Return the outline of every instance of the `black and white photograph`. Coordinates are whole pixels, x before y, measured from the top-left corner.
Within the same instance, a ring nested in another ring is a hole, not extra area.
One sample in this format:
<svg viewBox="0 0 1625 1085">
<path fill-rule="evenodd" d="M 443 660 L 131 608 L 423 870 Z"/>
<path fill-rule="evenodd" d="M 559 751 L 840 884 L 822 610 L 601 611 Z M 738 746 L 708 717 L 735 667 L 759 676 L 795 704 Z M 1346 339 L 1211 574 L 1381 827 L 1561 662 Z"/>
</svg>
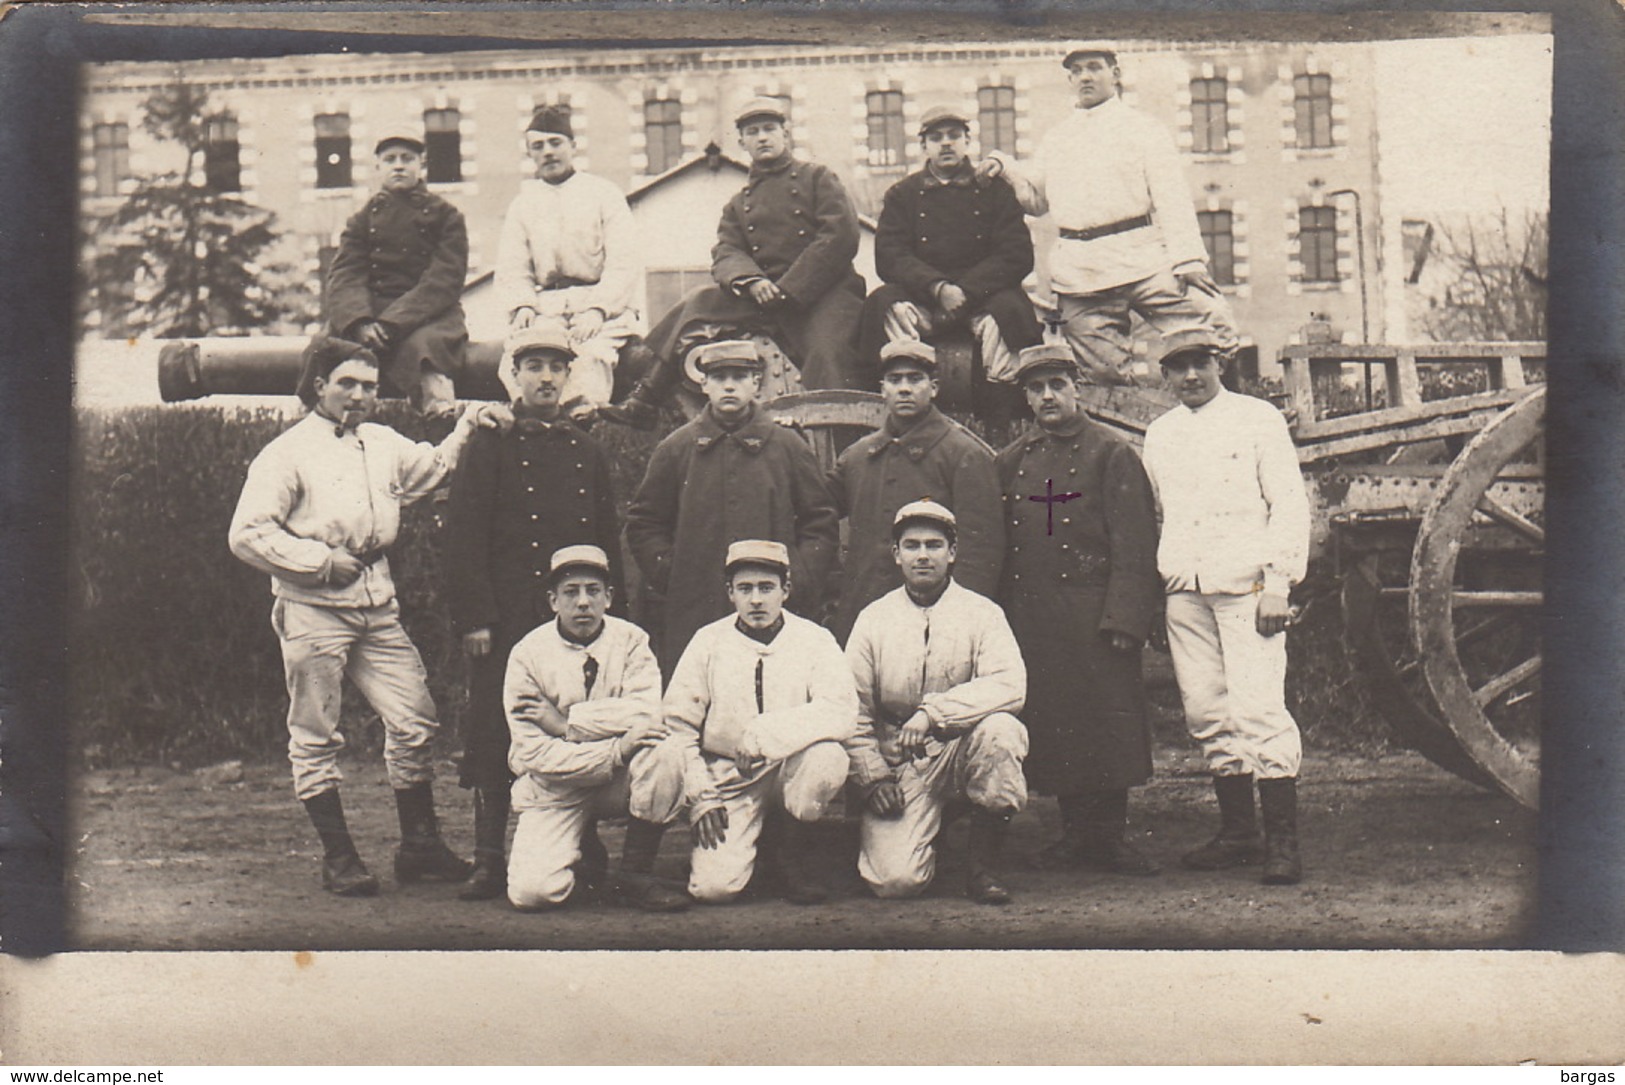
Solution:
<svg viewBox="0 0 1625 1085">
<path fill-rule="evenodd" d="M 1489 950 L 1608 947 L 1554 933 L 1541 867 L 1552 829 L 1541 748 L 1574 745 L 1549 668 L 1547 424 L 1552 267 L 1554 31 L 1547 13 L 977 15 L 604 9 L 561 14 L 497 5 L 367 16 L 334 4 L 281 13 L 178 4 L 168 17 L 102 16 L 145 43 L 82 62 L 63 131 L 76 161 L 71 411 L 61 614 L 67 829 L 60 949 L 77 953 L 439 951 Z"/>
</svg>

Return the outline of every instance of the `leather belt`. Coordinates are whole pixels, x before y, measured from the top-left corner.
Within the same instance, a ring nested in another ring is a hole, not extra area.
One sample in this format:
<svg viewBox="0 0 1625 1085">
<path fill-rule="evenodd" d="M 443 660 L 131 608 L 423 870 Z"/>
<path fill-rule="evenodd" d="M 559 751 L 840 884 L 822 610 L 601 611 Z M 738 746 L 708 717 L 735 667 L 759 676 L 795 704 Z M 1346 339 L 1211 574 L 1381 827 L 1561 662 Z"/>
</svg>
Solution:
<svg viewBox="0 0 1625 1085">
<path fill-rule="evenodd" d="M 1063 228 L 1059 229 L 1059 236 L 1065 239 L 1083 241 L 1092 240 L 1150 226 L 1152 222 L 1151 215 L 1142 215 L 1133 218 L 1125 219 L 1099 226 L 1081 230 Z"/>
</svg>

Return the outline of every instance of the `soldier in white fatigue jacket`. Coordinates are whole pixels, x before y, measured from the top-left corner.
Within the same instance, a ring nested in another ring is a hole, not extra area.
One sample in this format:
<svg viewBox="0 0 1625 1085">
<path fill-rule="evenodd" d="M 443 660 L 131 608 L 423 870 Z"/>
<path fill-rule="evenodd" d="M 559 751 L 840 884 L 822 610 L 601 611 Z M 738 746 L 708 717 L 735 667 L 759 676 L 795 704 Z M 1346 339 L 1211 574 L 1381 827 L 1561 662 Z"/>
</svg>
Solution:
<svg viewBox="0 0 1625 1085">
<path fill-rule="evenodd" d="M 689 893 L 701 902 L 726 902 L 741 893 L 752 879 L 765 818 L 782 807 L 781 835 L 769 855 L 789 901 L 815 904 L 828 894 L 809 869 L 806 824 L 820 820 L 848 777 L 848 756 L 841 743 L 853 737 L 858 705 L 848 664 L 833 636 L 821 627 L 783 609 L 790 588 L 788 548 L 772 540 L 742 540 L 727 548 L 724 576 L 736 614 L 706 625 L 693 635 L 664 695 L 665 720 L 672 734 L 654 751 L 658 769 L 644 786 L 635 780 L 631 812 L 639 819 L 664 825 L 686 806 L 694 832 Z"/>
<path fill-rule="evenodd" d="M 1183 402 L 1153 422 L 1145 435 L 1144 464 L 1155 491 L 1162 525 L 1157 565 L 1166 590 L 1169 645 L 1190 733 L 1201 745 L 1215 784 L 1222 824 L 1217 837 L 1184 857 L 1185 866 L 1213 870 L 1258 860 L 1260 851 L 1252 797 L 1255 777 L 1264 818 L 1264 883 L 1289 885 L 1300 880 L 1295 786 L 1301 759 L 1300 732 L 1285 703 L 1286 629 L 1290 622 L 1289 591 L 1306 573 L 1311 515 L 1296 452 L 1283 415 L 1269 402 L 1223 389 L 1220 379 L 1226 356 L 1218 339 L 1199 331 L 1172 338 L 1161 363 L 1166 381 Z"/>
<path fill-rule="evenodd" d="M 935 876 L 935 842 L 947 803 L 966 800 L 972 805 L 968 896 L 982 903 L 1003 904 L 1010 896 L 996 877 L 1001 846 L 1011 817 L 1025 806 L 1027 794 L 1022 765 L 1028 747 L 1026 730 L 1014 714 L 1023 708 L 1027 675 L 1016 640 L 998 605 L 953 580 L 956 528 L 954 513 L 932 500 L 921 500 L 900 507 L 893 523 L 893 554 L 906 582 L 862 610 L 846 645 L 860 704 L 857 733 L 848 743 L 854 779 L 867 798 L 861 824 L 860 874 L 879 897 L 902 897 L 921 892 Z"/>
<path fill-rule="evenodd" d="M 595 832 L 598 818 L 627 814 L 630 782 L 651 763 L 647 751 L 668 733 L 660 712 L 660 673 L 646 633 L 631 622 L 606 614 L 613 596 L 609 558 L 599 546 L 572 544 L 552 554 L 548 603 L 557 616 L 520 639 L 508 660 L 503 697 L 510 735 L 509 766 L 516 778 L 512 793 L 519 819 L 508 867 L 507 892 L 516 909 L 532 910 L 564 903 L 581 880 L 595 885 L 607 869 L 607 855 Z"/>
</svg>

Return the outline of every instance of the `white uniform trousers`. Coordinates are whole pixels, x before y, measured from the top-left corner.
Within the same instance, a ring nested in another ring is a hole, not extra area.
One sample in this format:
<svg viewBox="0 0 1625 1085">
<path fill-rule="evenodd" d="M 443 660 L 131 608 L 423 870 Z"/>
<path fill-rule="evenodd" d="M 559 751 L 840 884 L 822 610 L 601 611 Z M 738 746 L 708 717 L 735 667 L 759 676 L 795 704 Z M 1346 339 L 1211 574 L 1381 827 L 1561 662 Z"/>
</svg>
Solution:
<svg viewBox="0 0 1625 1085">
<path fill-rule="evenodd" d="M 980 348 L 986 380 L 1004 382 L 1013 382 L 1017 359 L 1004 340 L 997 321 L 988 313 L 978 313 L 969 318 L 969 328 Z M 932 333 L 943 318 L 940 312 L 909 301 L 899 301 L 890 306 L 884 318 L 884 328 L 888 341 L 919 340 Z"/>
<path fill-rule="evenodd" d="M 1162 336 L 1188 330 L 1201 329 L 1212 332 L 1229 348 L 1238 342 L 1234 321 L 1227 301 L 1192 288 L 1187 291 L 1169 269 L 1142 280 L 1084 295 L 1056 294 L 1064 336 L 1086 370 L 1126 376 L 1132 357 L 1128 339 L 1132 313 L 1138 313 Z"/>
<path fill-rule="evenodd" d="M 1257 632 L 1255 621 L 1260 596 L 1176 591 L 1167 597 L 1167 624 L 1171 656 L 1190 734 L 1202 747 L 1209 771 L 1215 776 L 1252 774 L 1261 779 L 1296 777 L 1302 760 L 1299 730 L 1285 703 L 1286 633 L 1266 638 Z"/>
<path fill-rule="evenodd" d="M 875 894 L 883 898 L 908 897 L 922 892 L 933 880 L 936 864 L 935 842 L 947 804 L 964 799 L 979 807 L 1001 813 L 1017 813 L 1026 806 L 1027 790 L 1022 765 L 1029 747 L 1026 727 L 1013 715 L 997 712 L 982 720 L 971 733 L 946 743 L 934 756 L 904 762 L 896 771 L 904 797 L 904 811 L 896 818 L 882 818 L 865 809 L 862 816 L 859 873 Z"/>
<path fill-rule="evenodd" d="M 741 894 L 752 878 L 763 820 L 770 802 L 800 821 L 819 821 L 842 788 L 849 772 L 849 759 L 840 742 L 819 741 L 781 761 L 771 762 L 745 777 L 730 758 L 706 759 L 712 785 L 720 792 L 729 822 L 723 842 L 715 849 L 693 848 L 688 891 L 697 901 L 723 903 Z M 643 820 L 667 824 L 684 808 L 681 755 L 673 743 L 665 742 L 650 751 L 650 774 L 634 782 L 630 812 Z"/>
<path fill-rule="evenodd" d="M 270 620 L 280 640 L 289 697 L 289 754 L 296 796 L 302 801 L 338 786 L 342 778 L 337 759 L 346 742 L 339 730 L 343 679 L 347 674 L 381 719 L 385 734 L 384 759 L 391 786 L 398 789 L 433 780 L 432 742 L 439 726 L 420 655 L 400 624 L 398 602 L 372 607 L 325 607 L 277 597 Z"/>
<path fill-rule="evenodd" d="M 588 823 L 595 818 L 625 817 L 628 812 L 631 772 L 619 766 L 609 782 L 591 786 L 570 785 L 535 776 L 515 782 L 515 806 L 520 811 L 508 862 L 508 897 L 517 908 L 534 908 L 564 903 L 575 889 L 575 866 L 582 858 L 581 843 Z M 648 751 L 640 751 L 632 763 L 640 769 L 639 760 Z"/>
</svg>

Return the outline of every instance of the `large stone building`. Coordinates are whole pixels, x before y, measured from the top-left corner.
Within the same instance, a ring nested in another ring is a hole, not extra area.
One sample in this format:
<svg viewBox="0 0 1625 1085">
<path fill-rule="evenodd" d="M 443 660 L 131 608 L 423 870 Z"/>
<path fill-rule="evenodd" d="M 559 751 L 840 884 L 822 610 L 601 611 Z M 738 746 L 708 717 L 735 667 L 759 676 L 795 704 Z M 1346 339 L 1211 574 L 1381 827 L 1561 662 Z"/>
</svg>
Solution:
<svg viewBox="0 0 1625 1085">
<path fill-rule="evenodd" d="M 921 163 L 915 129 L 924 110 L 939 102 L 971 110 L 977 143 L 1026 156 L 1073 105 L 1055 42 L 989 44 L 503 52 L 323 56 L 169 64 L 125 63 L 96 66 L 88 75 L 82 129 L 84 198 L 90 211 L 113 205 L 129 178 L 172 165 L 170 148 L 147 139 L 140 125 L 142 100 L 178 75 L 206 87 L 217 111 L 205 172 L 210 181 L 276 212 L 296 253 L 315 277 L 342 224 L 372 188 L 372 143 L 388 121 L 409 115 L 427 130 L 430 186 L 463 208 L 471 228 L 471 321 L 476 337 L 498 334 L 478 286 L 494 259 L 503 213 L 531 168 L 523 150 L 523 128 L 537 105 L 562 102 L 572 110 L 581 167 L 611 178 L 628 192 L 646 244 L 648 310 L 654 315 L 706 274 L 717 213 L 743 177 L 730 112 L 747 97 L 766 93 L 786 100 L 800 152 L 837 170 L 864 214 L 873 216 L 888 185 Z M 1313 314 L 1323 314 L 1353 339 L 1383 340 L 1382 230 L 1372 45 L 1359 43 L 1124 42 L 1119 52 L 1126 99 L 1164 120 L 1178 140 L 1214 268 L 1265 371 Z M 867 233 L 858 268 L 876 285 Z M 1052 235 L 1039 221 L 1040 251 Z"/>
</svg>

